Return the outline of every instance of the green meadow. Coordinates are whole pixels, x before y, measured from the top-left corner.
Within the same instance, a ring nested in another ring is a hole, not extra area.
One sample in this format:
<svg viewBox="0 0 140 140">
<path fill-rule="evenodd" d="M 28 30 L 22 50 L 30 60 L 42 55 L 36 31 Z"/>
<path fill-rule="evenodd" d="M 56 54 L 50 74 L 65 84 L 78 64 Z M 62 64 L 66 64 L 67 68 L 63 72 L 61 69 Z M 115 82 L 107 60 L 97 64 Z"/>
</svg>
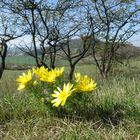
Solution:
<svg viewBox="0 0 140 140">
<path fill-rule="evenodd" d="M 34 65 L 35 63 L 35 62 L 34 58 L 33 58 L 29 56 L 9 56 L 6 58 L 6 62 L 7 64 L 11 64 L 24 65 Z"/>
<path fill-rule="evenodd" d="M 97 89 L 89 94 L 89 100 L 87 105 L 82 104 L 78 111 L 78 113 L 72 112 L 68 114 L 63 113 L 58 116 L 56 115 L 51 115 L 47 109 L 45 104 L 35 98 L 30 98 L 30 94 L 18 92 L 17 89 L 16 80 L 17 76 L 24 71 L 14 71 L 6 70 L 3 77 L 0 81 L 0 139 L 5 140 L 140 140 L 140 58 L 136 58 L 138 59 L 129 60 L 129 66 L 127 63 L 123 65 L 121 64 L 114 65 L 114 67 L 112 70 L 108 79 L 102 79 L 99 74 L 94 64 L 80 64 L 76 67 L 76 71 L 86 74 L 92 77 L 97 83 Z M 15 58 L 7 60 L 7 63 L 13 63 L 26 64 L 27 60 L 31 64 L 33 64 L 33 60 L 23 57 L 21 62 Z M 66 64 L 65 69 L 67 75 L 69 68 Z"/>
<path fill-rule="evenodd" d="M 20 66 L 24 66 L 22 65 L 26 66 L 31 65 L 31 66 L 36 64 L 35 61 L 35 59 L 33 57 L 29 56 L 8 56 L 6 59 L 6 64 L 9 65 L 15 64 Z M 60 66 L 64 65 L 68 65 L 67 61 L 64 60 L 59 57 L 58 57 L 56 61 L 56 65 Z M 48 59 L 46 62 L 46 64 L 48 60 L 49 61 Z"/>
</svg>

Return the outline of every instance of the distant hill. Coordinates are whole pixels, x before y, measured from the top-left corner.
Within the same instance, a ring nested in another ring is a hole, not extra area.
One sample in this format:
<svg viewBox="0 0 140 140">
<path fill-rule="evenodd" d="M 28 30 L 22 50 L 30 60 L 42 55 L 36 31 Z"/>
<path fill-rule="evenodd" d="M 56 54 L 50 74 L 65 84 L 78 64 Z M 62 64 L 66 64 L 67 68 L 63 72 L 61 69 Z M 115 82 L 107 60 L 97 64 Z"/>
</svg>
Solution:
<svg viewBox="0 0 140 140">
<path fill-rule="evenodd" d="M 117 52 L 116 52 L 119 57 L 123 59 L 129 59 L 133 57 L 137 57 L 140 56 L 140 47 L 136 47 L 131 44 L 127 44 L 123 46 L 124 47 L 119 48 Z"/>
<path fill-rule="evenodd" d="M 140 47 L 136 47 L 131 44 L 126 44 L 124 45 L 120 48 L 117 50 L 116 55 L 119 57 L 128 59 L 128 58 L 140 56 Z M 13 47 L 10 48 L 9 46 L 7 55 L 10 56 L 23 56 L 27 55 L 26 53 L 17 48 Z M 78 39 L 74 39 L 70 40 L 70 46 L 72 51 L 75 52 L 81 48 L 82 40 L 77 38 Z M 105 45 L 103 44 L 105 43 L 101 42 L 100 41 L 99 46 L 98 48 L 100 49 L 102 45 Z M 38 50 L 38 54 L 41 54 L 41 50 L 39 48 Z M 60 53 L 64 54 L 61 51 L 60 49 L 59 52 Z M 91 53 L 91 51 L 90 49 L 88 53 Z M 49 48 L 48 49 L 49 51 Z"/>
</svg>

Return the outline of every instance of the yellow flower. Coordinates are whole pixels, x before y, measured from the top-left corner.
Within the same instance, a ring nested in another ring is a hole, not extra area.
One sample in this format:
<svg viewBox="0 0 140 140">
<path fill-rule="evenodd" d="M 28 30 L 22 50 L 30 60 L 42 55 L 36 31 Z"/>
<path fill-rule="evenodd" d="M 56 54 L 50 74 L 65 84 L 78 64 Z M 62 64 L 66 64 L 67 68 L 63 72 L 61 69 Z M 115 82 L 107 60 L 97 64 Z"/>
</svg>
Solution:
<svg viewBox="0 0 140 140">
<path fill-rule="evenodd" d="M 17 89 L 17 90 L 21 90 L 25 88 L 27 86 L 24 84 L 19 84 L 18 88 Z"/>
<path fill-rule="evenodd" d="M 58 90 L 54 90 L 54 94 L 52 94 L 52 98 L 53 97 L 57 98 L 53 100 L 50 102 L 53 103 L 53 106 L 58 107 L 59 105 L 64 106 L 66 102 L 67 99 L 75 89 L 71 89 L 73 88 L 73 84 L 67 83 L 69 84 L 64 84 L 63 87 L 62 91 L 58 86 L 57 89 Z"/>
<path fill-rule="evenodd" d="M 16 81 L 18 82 L 19 86 L 18 85 L 18 90 L 20 90 L 24 89 L 27 85 L 32 79 L 33 75 L 30 69 L 27 73 L 28 74 L 23 73 L 22 75 L 18 77 Z"/>
<path fill-rule="evenodd" d="M 55 68 L 54 71 L 56 75 L 56 77 L 58 77 L 62 75 L 64 71 L 64 67 L 60 68 Z"/>
<path fill-rule="evenodd" d="M 76 87 L 76 91 L 79 92 L 88 92 L 93 91 L 96 87 L 97 84 L 95 83 L 93 79 L 90 78 L 86 75 L 82 76 L 80 73 L 76 73 L 75 75 Z"/>
<path fill-rule="evenodd" d="M 46 68 L 43 66 L 39 68 L 35 68 L 34 67 L 33 72 L 39 77 L 40 81 L 52 83 L 53 82 L 55 82 L 56 78 L 62 75 L 64 71 L 64 67 L 60 68 L 62 69 L 56 68 L 53 70 L 53 69 L 49 71 L 48 68 Z"/>
<path fill-rule="evenodd" d="M 79 73 L 75 73 L 75 76 L 76 82 L 79 82 L 81 78 L 81 74 Z"/>
<path fill-rule="evenodd" d="M 41 81 L 45 82 L 49 82 L 50 83 L 55 82 L 56 78 L 56 75 L 54 71 L 52 70 L 50 71 L 49 71 L 45 73 L 42 74 L 40 78 Z"/>
<path fill-rule="evenodd" d="M 33 72 L 39 77 L 43 77 L 41 76 L 45 73 L 48 73 L 48 69 L 43 66 L 39 68 L 37 67 L 38 68 L 33 68 Z"/>
</svg>

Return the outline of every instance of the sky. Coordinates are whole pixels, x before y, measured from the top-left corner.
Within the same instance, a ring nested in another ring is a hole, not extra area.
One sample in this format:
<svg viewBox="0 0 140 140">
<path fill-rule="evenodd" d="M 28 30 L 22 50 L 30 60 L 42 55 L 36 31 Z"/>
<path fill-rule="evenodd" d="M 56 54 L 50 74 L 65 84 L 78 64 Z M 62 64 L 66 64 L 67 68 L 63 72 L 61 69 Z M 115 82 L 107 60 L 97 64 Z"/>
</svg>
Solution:
<svg viewBox="0 0 140 140">
<path fill-rule="evenodd" d="M 140 33 L 139 33 L 135 35 L 128 41 L 131 43 L 135 46 L 140 47 Z M 140 0 L 137 0 L 137 3 L 140 4 Z M 140 24 L 139 27 L 137 28 L 140 28 Z"/>
<path fill-rule="evenodd" d="M 135 35 L 128 41 L 131 43 L 135 46 L 138 47 L 140 47 L 140 33 Z"/>
</svg>

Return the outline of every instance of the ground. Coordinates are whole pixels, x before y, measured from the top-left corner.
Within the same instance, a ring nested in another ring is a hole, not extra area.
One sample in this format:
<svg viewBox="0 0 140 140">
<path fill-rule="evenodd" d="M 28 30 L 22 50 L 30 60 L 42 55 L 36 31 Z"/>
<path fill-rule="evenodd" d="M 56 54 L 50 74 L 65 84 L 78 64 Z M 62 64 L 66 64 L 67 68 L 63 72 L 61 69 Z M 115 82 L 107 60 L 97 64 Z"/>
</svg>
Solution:
<svg viewBox="0 0 140 140">
<path fill-rule="evenodd" d="M 2 79 L 0 82 L 0 139 L 7 140 L 61 140 L 102 140 L 140 140 L 140 74 L 140 58 L 136 59 L 130 60 L 130 65 L 123 65 L 119 64 L 111 71 L 110 76 L 106 79 L 102 80 L 97 70 L 93 64 L 81 64 L 77 66 L 76 71 L 80 71 L 81 73 L 86 74 L 92 77 L 96 81 L 98 85 L 96 90 L 88 96 L 90 97 L 88 107 L 82 106 L 77 114 L 72 112 L 71 111 L 70 115 L 64 114 L 58 115 L 60 116 L 50 114 L 46 108 L 45 104 L 35 99 L 30 98 L 30 94 L 22 93 L 18 92 L 16 82 L 15 80 L 18 75 L 24 71 L 5 71 Z M 66 66 L 66 75 L 69 68 Z"/>
</svg>

